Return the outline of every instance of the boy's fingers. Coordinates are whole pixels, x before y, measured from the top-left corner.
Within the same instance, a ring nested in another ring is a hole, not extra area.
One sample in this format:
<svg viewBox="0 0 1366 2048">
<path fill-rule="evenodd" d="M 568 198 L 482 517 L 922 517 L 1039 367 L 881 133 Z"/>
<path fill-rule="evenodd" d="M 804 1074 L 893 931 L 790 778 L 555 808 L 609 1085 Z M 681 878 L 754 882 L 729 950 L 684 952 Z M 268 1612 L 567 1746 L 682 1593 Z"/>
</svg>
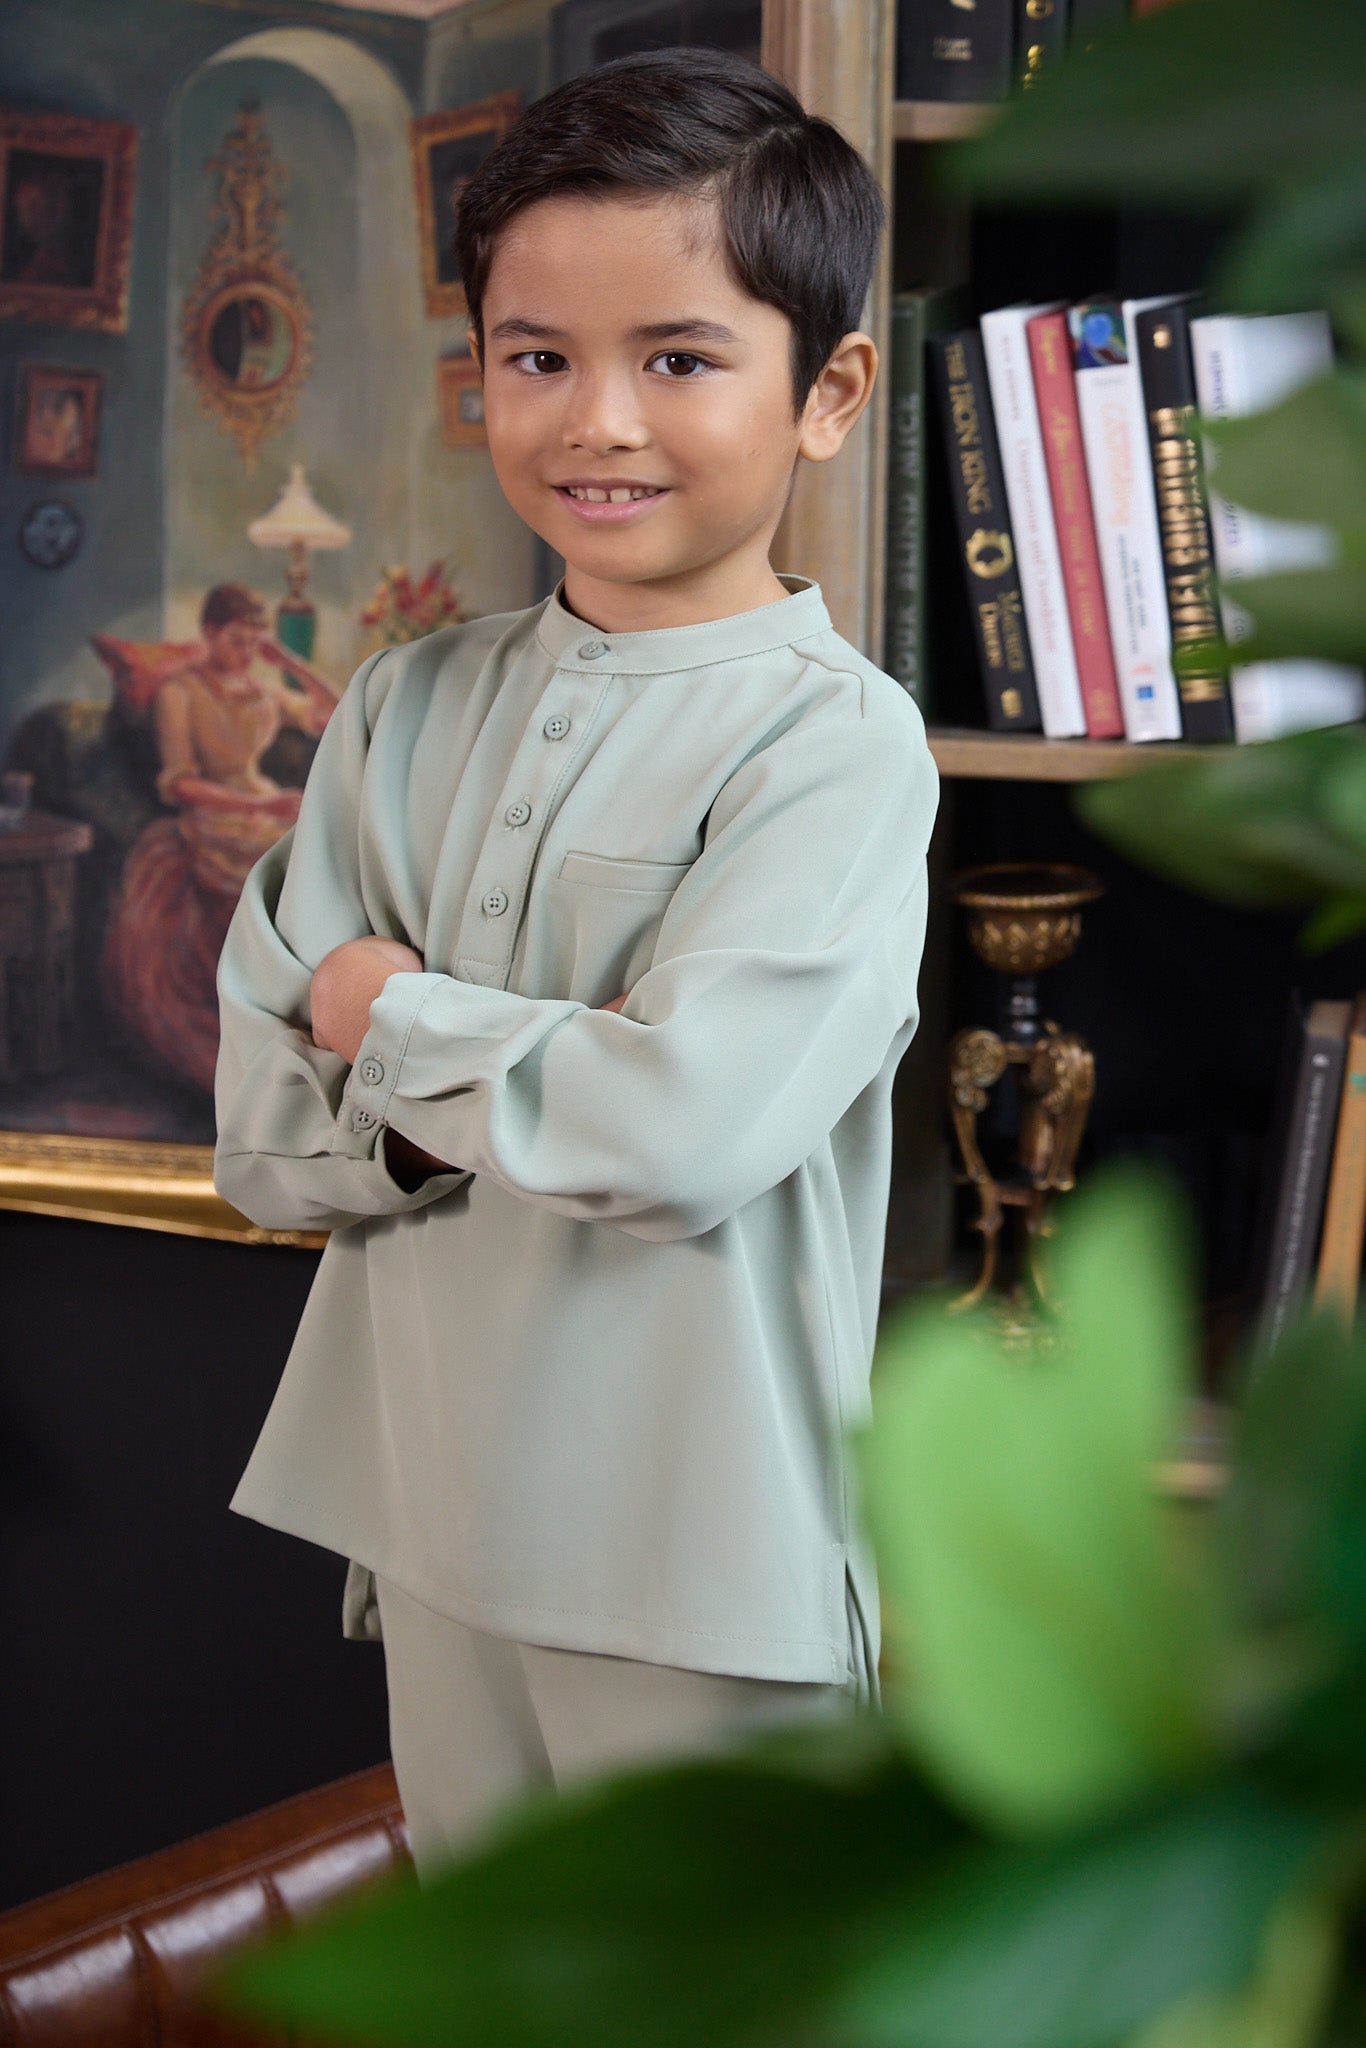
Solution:
<svg viewBox="0 0 1366 2048">
<path fill-rule="evenodd" d="M 610 1011 L 619 1012 L 627 999 L 627 992 L 600 1007 Z"/>
</svg>

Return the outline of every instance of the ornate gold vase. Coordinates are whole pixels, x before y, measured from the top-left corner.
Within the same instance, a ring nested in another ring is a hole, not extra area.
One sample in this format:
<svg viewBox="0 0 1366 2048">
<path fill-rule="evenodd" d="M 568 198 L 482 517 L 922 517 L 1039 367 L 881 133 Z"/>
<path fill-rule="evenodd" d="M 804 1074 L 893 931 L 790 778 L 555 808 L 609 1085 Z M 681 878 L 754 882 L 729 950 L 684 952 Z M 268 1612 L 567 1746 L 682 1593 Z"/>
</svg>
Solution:
<svg viewBox="0 0 1366 2048">
<path fill-rule="evenodd" d="M 1009 978 L 1006 1034 L 980 1026 L 958 1031 L 949 1047 L 949 1106 L 962 1167 L 959 1178 L 976 1188 L 979 1211 L 974 1226 L 983 1236 L 983 1259 L 977 1282 L 954 1306 L 965 1309 L 981 1300 L 995 1279 L 1006 1209 L 1018 1209 L 1024 1222 L 1017 1296 L 1026 1281 L 1041 1299 L 1046 1293 L 1038 1252 L 1049 1232 L 1052 1197 L 1073 1187 L 1076 1160 L 1094 1090 L 1094 1057 L 1083 1039 L 1041 1016 L 1036 977 L 1071 956 L 1081 936 L 1081 908 L 1105 893 L 1099 880 L 1086 869 L 1062 863 L 1004 863 L 964 870 L 949 881 L 949 896 L 966 911 L 969 940 L 982 963 Z M 1020 1129 L 1014 1165 L 1003 1173 L 990 1170 L 981 1146 L 978 1124 L 997 1083 L 1013 1069 L 1020 1100 Z"/>
</svg>

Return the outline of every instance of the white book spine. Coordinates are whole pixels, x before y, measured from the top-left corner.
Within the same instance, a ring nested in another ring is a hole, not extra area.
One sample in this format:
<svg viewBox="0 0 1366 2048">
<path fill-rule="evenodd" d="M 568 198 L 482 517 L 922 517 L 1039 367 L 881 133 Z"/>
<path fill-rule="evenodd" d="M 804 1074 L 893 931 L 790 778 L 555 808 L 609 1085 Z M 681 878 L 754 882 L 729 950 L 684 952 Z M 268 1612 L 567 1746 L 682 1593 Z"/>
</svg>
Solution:
<svg viewBox="0 0 1366 2048">
<path fill-rule="evenodd" d="M 1086 734 L 1087 727 L 1069 616 L 1025 324 L 1029 317 L 1052 306 L 1009 307 L 983 316 L 980 326 L 1044 735 L 1052 739 Z"/>
<path fill-rule="evenodd" d="M 1329 372 L 1333 363 L 1332 333 L 1322 312 L 1263 317 L 1213 316 L 1193 320 L 1190 329 L 1197 398 L 1202 416 L 1214 420 L 1240 417 L 1274 406 L 1304 384 Z M 1229 674 L 1236 736 L 1240 743 L 1254 743 L 1358 719 L 1366 712 L 1366 679 L 1359 668 L 1322 660 L 1288 659 L 1237 666 Z M 1211 486 L 1209 496 L 1213 551 L 1221 585 L 1241 578 L 1328 565 L 1336 554 L 1331 533 L 1315 525 L 1269 518 L 1226 500 Z M 1248 637 L 1253 621 L 1224 588 L 1219 599 L 1225 632 L 1231 643 Z M 1215 458 L 1207 451 L 1207 475 Z"/>
<path fill-rule="evenodd" d="M 1138 370 L 1130 332 L 1127 362 L 1079 368 L 1076 373 L 1079 415 L 1126 737 L 1139 742 L 1181 737 L 1179 701 L 1172 665 L 1158 521 Z"/>
</svg>

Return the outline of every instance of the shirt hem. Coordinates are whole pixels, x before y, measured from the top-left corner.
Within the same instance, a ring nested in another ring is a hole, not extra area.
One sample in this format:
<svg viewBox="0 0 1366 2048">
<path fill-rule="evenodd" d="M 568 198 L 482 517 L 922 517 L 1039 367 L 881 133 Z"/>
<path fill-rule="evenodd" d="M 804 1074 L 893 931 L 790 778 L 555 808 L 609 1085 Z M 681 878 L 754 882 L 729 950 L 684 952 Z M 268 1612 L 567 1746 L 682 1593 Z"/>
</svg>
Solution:
<svg viewBox="0 0 1366 2048">
<path fill-rule="evenodd" d="M 430 1580 L 344 1534 L 333 1516 L 321 1507 L 242 1485 L 228 1504 L 234 1512 L 330 1549 L 386 1579 L 432 1611 L 492 1635 L 543 1646 L 611 1655 L 703 1672 L 785 1681 L 848 1684 L 853 1676 L 848 1644 L 833 1639 L 771 1636 L 652 1623 L 633 1616 L 484 1599 Z"/>
</svg>

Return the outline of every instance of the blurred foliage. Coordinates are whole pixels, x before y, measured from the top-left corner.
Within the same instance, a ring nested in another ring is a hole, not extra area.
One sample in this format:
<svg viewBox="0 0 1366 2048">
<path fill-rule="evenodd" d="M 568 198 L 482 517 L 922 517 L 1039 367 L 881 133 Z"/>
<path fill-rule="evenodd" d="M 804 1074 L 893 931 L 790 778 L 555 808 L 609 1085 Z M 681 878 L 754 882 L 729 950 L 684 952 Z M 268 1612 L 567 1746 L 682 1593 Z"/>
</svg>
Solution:
<svg viewBox="0 0 1366 2048">
<path fill-rule="evenodd" d="M 1208 309 L 1252 313 L 1323 309 L 1332 317 L 1340 350 L 1336 369 L 1268 411 L 1235 421 L 1202 423 L 1222 494 L 1265 515 L 1316 523 L 1331 532 L 1334 554 L 1329 566 L 1237 580 L 1236 602 L 1252 616 L 1252 637 L 1217 651 L 1226 663 L 1299 656 L 1366 664 L 1366 6 L 1360 0 L 1190 0 L 1102 36 L 1013 106 L 1007 120 L 947 158 L 950 179 L 965 191 L 1014 203 L 1094 201 L 1237 210 L 1238 222 L 1207 290 Z M 1307 941 L 1326 946 L 1366 925 L 1366 803 L 1337 803 L 1330 825 L 1315 811 L 1320 793 L 1361 785 L 1361 733 L 1338 728 L 1313 747 L 1286 740 L 1242 749 L 1238 761 L 1152 765 L 1139 780 L 1087 786 L 1077 800 L 1084 819 L 1132 855 L 1203 891 L 1236 903 L 1299 903 L 1315 907 Z M 1177 666 L 1206 667 L 1211 649 L 1186 649 Z"/>
<path fill-rule="evenodd" d="M 1173 1499 L 1154 1485 L 1155 1465 L 1175 1449 L 1194 1380 L 1190 1220 L 1164 1187 L 1130 1170 L 1109 1171 L 1072 1199 L 1059 1226 L 1049 1317 L 1025 1343 L 988 1316 L 924 1303 L 885 1322 L 876 1364 L 877 1422 L 858 1442 L 866 1502 L 884 1574 L 889 1640 L 886 1714 L 770 1739 L 731 1758 L 602 1781 L 505 1815 L 471 1857 L 425 1886 L 393 1885 L 237 1962 L 219 1992 L 238 2013 L 296 2027 L 306 2038 L 446 2048 L 967 2048 L 1292 2048 L 1362 2037 L 1366 1984 L 1356 1933 L 1366 1862 L 1366 1343 L 1327 1318 L 1303 1321 L 1270 1357 L 1248 1360 L 1227 1489 L 1216 1506 Z"/>
</svg>

